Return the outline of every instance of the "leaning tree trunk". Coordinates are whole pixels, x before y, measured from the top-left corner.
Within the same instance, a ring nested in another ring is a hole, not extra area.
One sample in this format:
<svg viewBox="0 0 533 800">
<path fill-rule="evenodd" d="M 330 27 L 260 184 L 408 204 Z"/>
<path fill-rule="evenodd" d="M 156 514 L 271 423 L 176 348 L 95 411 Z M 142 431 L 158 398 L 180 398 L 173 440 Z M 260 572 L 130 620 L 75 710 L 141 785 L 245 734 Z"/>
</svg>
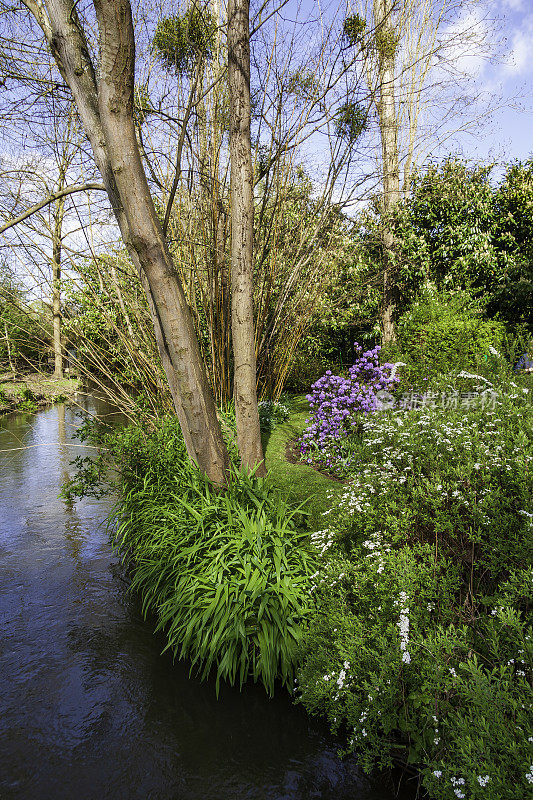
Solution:
<svg viewBox="0 0 533 800">
<path fill-rule="evenodd" d="M 374 0 L 375 41 L 378 67 L 378 85 L 379 97 L 377 105 L 382 149 L 382 173 L 383 189 L 382 220 L 383 284 L 383 340 L 385 344 L 395 339 L 395 312 L 398 300 L 394 271 L 394 237 L 391 227 L 391 214 L 400 197 L 398 137 L 398 123 L 395 100 L 395 62 L 396 38 L 392 20 L 393 0 Z"/>
<path fill-rule="evenodd" d="M 242 466 L 249 471 L 255 468 L 257 476 L 266 474 L 261 440 L 256 391 L 256 361 L 253 307 L 253 221 L 254 217 L 253 182 L 250 129 L 251 121 L 250 90 L 249 0 L 228 0 L 228 73 L 230 120 L 230 152 L 231 170 L 230 185 L 231 207 L 231 281 L 232 303 L 232 336 L 234 360 L 234 389 L 237 430 L 237 440 Z"/>
<path fill-rule="evenodd" d="M 137 269 L 146 292 L 160 353 L 189 455 L 216 485 L 224 485 L 227 480 L 228 456 L 195 333 L 192 318 L 170 256 L 154 206 L 140 157 L 133 120 L 133 101 L 135 50 L 132 16 L 129 0 L 94 0 L 100 37 L 100 63 L 97 77 L 81 21 L 71 0 L 22 0 L 42 28 L 62 77 L 70 88 L 105 186 L 126 247 Z"/>
</svg>

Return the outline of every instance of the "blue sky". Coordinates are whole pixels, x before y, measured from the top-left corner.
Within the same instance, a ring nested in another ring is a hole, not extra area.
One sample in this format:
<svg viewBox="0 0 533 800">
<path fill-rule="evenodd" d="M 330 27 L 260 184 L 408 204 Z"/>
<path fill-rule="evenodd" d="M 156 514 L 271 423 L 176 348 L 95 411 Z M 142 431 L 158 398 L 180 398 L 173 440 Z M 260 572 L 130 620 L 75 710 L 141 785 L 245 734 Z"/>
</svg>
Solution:
<svg viewBox="0 0 533 800">
<path fill-rule="evenodd" d="M 495 92 L 500 91 L 504 103 L 520 106 L 520 111 L 507 107 L 495 113 L 493 121 L 493 129 L 473 150 L 473 156 L 477 153 L 479 157 L 488 158 L 492 155 L 499 160 L 526 159 L 533 154 L 533 0 L 504 0 L 491 3 L 494 10 L 494 16 L 498 18 L 497 24 L 504 38 L 504 46 L 502 50 L 501 63 L 493 66 L 487 65 L 483 66 L 477 81 L 486 81 L 494 86 Z"/>
<path fill-rule="evenodd" d="M 457 137 L 449 146 L 449 151 L 477 161 L 493 161 L 504 163 L 517 159 L 524 160 L 533 155 L 533 0 L 480 0 L 475 9 L 473 0 L 468 0 L 471 7 L 468 25 L 474 23 L 482 35 L 484 31 L 494 40 L 493 59 L 489 60 L 481 57 L 467 58 L 461 56 L 462 62 L 472 78 L 472 92 L 481 91 L 491 95 L 490 107 L 492 112 L 487 121 L 475 135 Z M 320 7 L 327 18 L 339 5 L 338 0 L 289 0 L 282 13 L 289 19 L 304 19 L 308 15 L 316 17 Z M 357 0 L 352 5 L 357 8 Z"/>
</svg>

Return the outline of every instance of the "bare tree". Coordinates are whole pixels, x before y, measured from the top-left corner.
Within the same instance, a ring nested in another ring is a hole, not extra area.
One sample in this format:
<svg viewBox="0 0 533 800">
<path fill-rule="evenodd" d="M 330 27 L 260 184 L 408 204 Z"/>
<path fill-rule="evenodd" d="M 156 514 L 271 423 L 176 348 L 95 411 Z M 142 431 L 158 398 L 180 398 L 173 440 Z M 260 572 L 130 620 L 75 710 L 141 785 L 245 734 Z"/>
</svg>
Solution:
<svg viewBox="0 0 533 800">
<path fill-rule="evenodd" d="M 392 18 L 392 10 L 395 0 L 374 0 L 375 44 L 377 67 L 378 99 L 376 103 L 380 129 L 383 194 L 382 210 L 383 214 L 383 337 L 384 343 L 395 339 L 394 321 L 393 317 L 396 304 L 396 294 L 392 270 L 394 239 L 388 219 L 400 197 L 398 137 L 398 123 L 395 99 L 395 57 L 398 41 Z"/>
<path fill-rule="evenodd" d="M 227 478 L 228 457 L 205 368 L 202 362 L 191 315 L 158 219 L 142 163 L 134 123 L 134 94 L 135 42 L 131 8 L 128 0 L 94 0 L 99 37 L 99 70 L 95 70 L 84 23 L 76 7 L 67 0 L 22 0 L 42 30 L 62 78 L 69 87 L 103 181 L 125 244 L 143 282 L 152 313 L 158 345 L 189 455 L 216 485 L 223 485 Z"/>
<path fill-rule="evenodd" d="M 391 213 L 402 196 L 409 193 L 412 168 L 425 156 L 460 133 L 473 129 L 487 113 L 479 110 L 480 92 L 472 92 L 471 78 L 456 61 L 458 53 L 489 58 L 494 46 L 476 14 L 468 23 L 468 14 L 482 8 L 482 0 L 357 0 L 347 19 L 347 33 L 355 29 L 359 35 L 351 40 L 361 44 L 362 66 L 373 102 L 380 140 L 378 161 L 381 178 L 383 287 L 382 331 L 384 343 L 395 339 L 394 319 L 397 296 L 394 271 L 394 239 L 390 224 Z"/>
</svg>

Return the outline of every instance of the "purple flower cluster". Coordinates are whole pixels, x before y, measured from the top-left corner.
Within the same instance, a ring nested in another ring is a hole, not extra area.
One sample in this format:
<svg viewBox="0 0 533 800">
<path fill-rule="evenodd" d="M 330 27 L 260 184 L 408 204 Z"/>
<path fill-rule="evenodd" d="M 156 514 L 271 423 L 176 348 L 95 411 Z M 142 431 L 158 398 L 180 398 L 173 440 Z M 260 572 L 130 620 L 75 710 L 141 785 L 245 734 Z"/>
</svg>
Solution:
<svg viewBox="0 0 533 800">
<path fill-rule="evenodd" d="M 391 364 L 387 363 L 379 365 L 378 355 L 381 349 L 378 345 L 374 349 L 364 352 L 359 344 L 355 343 L 357 359 L 349 371 L 348 377 L 335 376 L 330 370 L 311 386 L 312 394 L 306 395 L 312 409 L 312 417 L 306 421 L 307 427 L 300 440 L 300 451 L 303 456 L 314 450 L 322 450 L 330 447 L 350 433 L 356 423 L 356 412 L 367 414 L 376 410 L 379 406 L 378 392 L 390 389 L 397 379 L 390 377 Z"/>
</svg>

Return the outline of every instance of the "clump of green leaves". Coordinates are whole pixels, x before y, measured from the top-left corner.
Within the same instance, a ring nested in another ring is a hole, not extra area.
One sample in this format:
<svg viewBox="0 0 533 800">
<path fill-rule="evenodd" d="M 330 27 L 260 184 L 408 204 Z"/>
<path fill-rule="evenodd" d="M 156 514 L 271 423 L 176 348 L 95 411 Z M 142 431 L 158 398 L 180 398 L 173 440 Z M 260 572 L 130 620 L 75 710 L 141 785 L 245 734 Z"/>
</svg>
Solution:
<svg viewBox="0 0 533 800">
<path fill-rule="evenodd" d="M 376 30 L 374 42 L 377 51 L 381 59 L 391 59 L 395 56 L 399 42 L 399 36 L 387 27 L 381 27 Z"/>
<path fill-rule="evenodd" d="M 446 373 L 455 370 L 475 368 L 495 350 L 501 350 L 505 332 L 504 324 L 496 320 L 483 319 L 483 306 L 479 301 L 475 301 L 467 291 L 438 291 L 430 284 L 426 284 L 419 297 L 399 319 L 397 329 L 397 344 L 399 360 L 406 362 L 409 375 L 413 379 Z"/>
<path fill-rule="evenodd" d="M 18 410 L 25 411 L 33 413 L 37 410 L 37 401 L 38 399 L 32 390 L 25 386 L 20 393 L 22 400 L 17 406 Z"/>
<path fill-rule="evenodd" d="M 187 459 L 177 425 L 167 420 L 148 437 L 136 429 L 122 434 L 127 445 L 122 466 L 123 496 L 116 511 L 113 541 L 118 552 L 131 563 L 133 588 L 140 592 L 145 613 L 154 613 L 168 640 L 167 648 L 180 658 L 188 658 L 203 678 L 215 672 L 217 689 L 221 679 L 241 686 L 249 678 L 262 682 L 271 695 L 277 678 L 290 688 L 294 678 L 295 660 L 303 625 L 311 613 L 310 577 L 317 563 L 308 545 L 308 535 L 299 529 L 303 519 L 301 509 L 290 508 L 285 501 L 261 481 L 235 471 L 229 487 L 223 492 L 215 490 Z"/>
<path fill-rule="evenodd" d="M 231 482 L 225 490 L 215 489 L 188 458 L 177 420 L 173 417 L 157 421 L 149 430 L 134 425 L 114 432 L 88 421 L 81 427 L 80 437 L 101 447 L 98 458 L 78 461 L 78 471 L 65 496 L 97 495 L 111 462 L 115 475 L 115 485 L 121 496 L 110 524 L 115 549 L 131 568 L 132 586 L 142 597 L 144 613 L 156 615 L 158 628 L 166 632 L 167 646 L 178 658 L 187 658 L 202 677 L 215 673 L 217 691 L 221 679 L 240 686 L 249 678 L 262 682 L 269 693 L 273 695 L 276 679 L 292 689 L 297 652 L 303 629 L 312 612 L 311 576 L 316 569 L 316 557 L 304 529 L 305 513 L 298 507 L 290 506 L 271 486 L 232 467 Z M 232 427 L 231 407 L 223 416 L 226 425 Z"/>
<path fill-rule="evenodd" d="M 343 25 L 343 36 L 349 46 L 354 46 L 362 41 L 363 34 L 366 28 L 366 20 L 358 14 L 352 14 L 347 16 Z"/>
<path fill-rule="evenodd" d="M 356 140 L 365 129 L 367 120 L 367 111 L 362 105 L 354 102 L 346 102 L 340 109 L 335 118 L 335 131 L 337 136 L 344 138 L 352 142 Z"/>
<path fill-rule="evenodd" d="M 157 24 L 152 43 L 152 50 L 154 54 L 167 70 L 179 73 L 190 69 L 193 64 L 202 60 L 209 60 L 212 56 L 215 45 L 215 38 L 217 27 L 217 21 L 208 8 L 200 8 L 195 3 L 182 15 L 174 15 L 161 19 Z"/>
</svg>

